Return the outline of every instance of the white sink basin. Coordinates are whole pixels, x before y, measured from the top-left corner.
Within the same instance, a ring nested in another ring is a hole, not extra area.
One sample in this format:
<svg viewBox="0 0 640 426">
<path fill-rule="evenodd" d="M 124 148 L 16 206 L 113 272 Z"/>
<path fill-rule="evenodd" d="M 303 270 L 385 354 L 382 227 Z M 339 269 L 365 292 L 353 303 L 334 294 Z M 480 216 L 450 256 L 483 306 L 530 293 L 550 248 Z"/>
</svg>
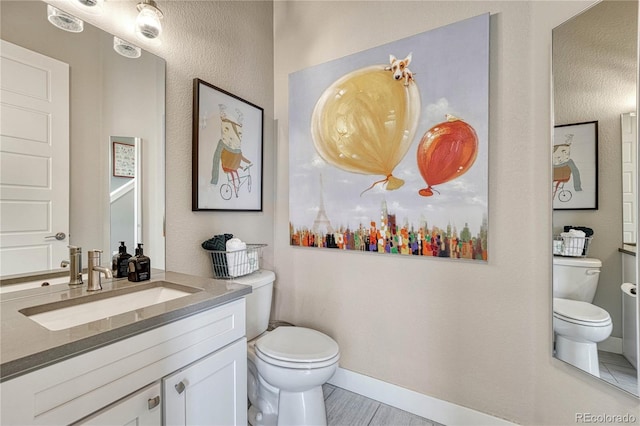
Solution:
<svg viewBox="0 0 640 426">
<path fill-rule="evenodd" d="M 74 299 L 22 309 L 20 312 L 49 330 L 56 331 L 65 329 L 121 314 L 190 295 L 202 289 L 161 282 L 153 282 L 139 288 L 114 290 Z"/>
</svg>

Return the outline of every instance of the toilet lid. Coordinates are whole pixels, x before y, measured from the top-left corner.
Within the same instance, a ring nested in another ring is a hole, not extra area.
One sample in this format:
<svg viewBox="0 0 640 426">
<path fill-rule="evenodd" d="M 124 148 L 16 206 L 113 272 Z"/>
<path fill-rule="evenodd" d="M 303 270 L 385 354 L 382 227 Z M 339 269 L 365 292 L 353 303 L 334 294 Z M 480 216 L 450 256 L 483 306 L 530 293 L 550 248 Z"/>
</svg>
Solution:
<svg viewBox="0 0 640 426">
<path fill-rule="evenodd" d="M 611 322 L 610 314 L 605 310 L 592 304 L 585 302 L 559 298 L 554 298 L 553 305 L 554 316 L 565 319 L 571 322 L 582 323 L 586 323 L 599 326 L 606 325 Z"/>
<path fill-rule="evenodd" d="M 304 362 L 304 363 L 325 361 L 335 357 L 339 352 L 339 348 L 336 342 L 328 336 L 318 331 L 302 327 L 295 327 L 281 326 L 270 332 L 256 341 L 255 346 L 260 352 L 273 359 L 290 362 Z"/>
</svg>

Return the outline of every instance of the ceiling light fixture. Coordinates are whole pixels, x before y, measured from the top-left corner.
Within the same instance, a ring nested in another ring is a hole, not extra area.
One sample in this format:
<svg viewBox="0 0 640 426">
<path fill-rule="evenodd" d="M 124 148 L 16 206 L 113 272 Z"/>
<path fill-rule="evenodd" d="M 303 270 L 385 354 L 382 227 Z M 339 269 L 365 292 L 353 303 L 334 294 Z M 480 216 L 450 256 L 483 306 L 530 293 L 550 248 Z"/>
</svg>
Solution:
<svg viewBox="0 0 640 426">
<path fill-rule="evenodd" d="M 152 40 L 158 38 L 162 32 L 162 28 L 160 20 L 163 18 L 163 13 L 158 7 L 154 0 L 144 0 L 138 4 L 137 9 L 139 12 L 136 22 L 136 34 L 141 38 L 145 40 Z"/>
<path fill-rule="evenodd" d="M 71 32 L 78 33 L 83 31 L 83 21 L 76 17 L 68 13 L 54 7 L 50 5 L 47 5 L 47 15 L 48 21 L 57 27 L 63 30 Z"/>
<path fill-rule="evenodd" d="M 104 0 L 73 0 L 73 4 L 83 11 L 94 14 L 100 14 L 103 12 L 103 8 Z"/>
<path fill-rule="evenodd" d="M 130 58 L 139 58 L 141 55 L 141 48 L 134 45 L 125 40 L 119 38 L 114 35 L 113 49 L 119 54 L 125 57 Z"/>
</svg>

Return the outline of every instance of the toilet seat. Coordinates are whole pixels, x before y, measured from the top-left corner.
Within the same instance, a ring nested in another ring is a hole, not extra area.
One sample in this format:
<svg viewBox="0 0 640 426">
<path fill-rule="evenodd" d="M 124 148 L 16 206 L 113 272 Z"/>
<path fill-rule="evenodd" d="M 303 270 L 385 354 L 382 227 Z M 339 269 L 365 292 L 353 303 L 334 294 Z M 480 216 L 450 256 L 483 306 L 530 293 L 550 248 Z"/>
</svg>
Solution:
<svg viewBox="0 0 640 426">
<path fill-rule="evenodd" d="M 558 319 L 578 325 L 593 327 L 609 327 L 612 323 L 611 317 L 607 311 L 597 306 L 586 302 L 559 298 L 554 298 L 553 303 L 553 316 Z"/>
<path fill-rule="evenodd" d="M 293 327 L 281 326 L 257 339 L 254 346 L 256 355 L 264 361 L 270 364 L 287 368 L 299 369 L 320 368 L 332 365 L 339 360 L 339 348 L 336 342 L 328 336 L 318 331 L 302 327 Z"/>
</svg>

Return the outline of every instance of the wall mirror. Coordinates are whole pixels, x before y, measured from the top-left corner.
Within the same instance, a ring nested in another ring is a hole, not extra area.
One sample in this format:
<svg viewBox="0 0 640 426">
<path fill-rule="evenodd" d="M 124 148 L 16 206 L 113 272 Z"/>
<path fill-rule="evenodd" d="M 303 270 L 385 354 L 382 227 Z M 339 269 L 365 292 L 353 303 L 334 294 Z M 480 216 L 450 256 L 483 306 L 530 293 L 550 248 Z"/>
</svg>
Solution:
<svg viewBox="0 0 640 426">
<path fill-rule="evenodd" d="M 165 60 L 144 51 L 139 58 L 126 58 L 114 51 L 114 36 L 84 22 L 83 32 L 75 33 L 60 30 L 47 21 L 47 4 L 40 1 L 1 1 L 0 6 L 0 38 L 4 41 L 68 65 L 68 105 L 61 107 L 68 111 L 68 166 L 64 169 L 68 192 L 68 212 L 62 225 L 51 224 L 52 213 L 46 205 L 30 194 L 36 186 L 47 186 L 55 168 L 44 161 L 27 174 L 42 180 L 35 183 L 0 182 L 2 192 L 8 194 L 11 190 L 27 192 L 28 202 L 18 203 L 3 196 L 0 247 L 2 262 L 1 276 L 59 270 L 60 261 L 68 255 L 67 245 L 79 246 L 85 254 L 90 249 L 102 249 L 102 263 L 107 266 L 120 241 L 125 241 L 131 254 L 137 243 L 142 242 L 154 268 L 164 269 L 165 255 L 164 228 L 164 168 Z M 25 120 L 9 133 L 3 121 L 1 156 L 3 171 L 6 164 L 17 164 L 13 150 L 15 145 L 36 146 L 29 154 L 35 157 L 43 155 L 46 143 L 32 143 L 45 141 L 55 126 L 45 119 L 41 139 L 31 133 L 32 120 Z M 24 83 L 25 89 L 7 89 L 11 68 L 21 60 L 5 62 L 3 57 L 2 69 L 3 113 L 14 106 L 5 108 L 10 93 L 30 91 L 37 83 Z M 16 249 L 18 236 L 31 237 L 30 242 Z M 17 66 L 16 79 L 27 73 Z M 27 175 L 18 167 L 14 167 L 16 175 Z M 29 67 L 37 76 L 39 67 Z M 7 212 L 12 213 L 16 219 L 10 221 Z M 30 111 L 31 107 L 18 107 Z M 52 83 L 50 89 L 58 87 Z"/>
<path fill-rule="evenodd" d="M 636 256 L 637 214 L 637 177 L 638 15 L 638 1 L 604 1 L 597 3 L 553 30 L 552 52 L 554 134 L 552 152 L 554 210 L 553 215 L 553 320 L 554 356 L 633 395 L 640 395 L 638 383 L 638 298 L 635 292 L 637 282 L 638 260 Z M 581 208 L 578 203 L 571 208 L 557 208 L 573 195 L 575 199 L 589 191 L 597 194 L 597 208 Z M 588 184 L 589 161 L 596 166 L 595 184 Z M 564 189 L 563 200 L 555 200 Z"/>
</svg>

